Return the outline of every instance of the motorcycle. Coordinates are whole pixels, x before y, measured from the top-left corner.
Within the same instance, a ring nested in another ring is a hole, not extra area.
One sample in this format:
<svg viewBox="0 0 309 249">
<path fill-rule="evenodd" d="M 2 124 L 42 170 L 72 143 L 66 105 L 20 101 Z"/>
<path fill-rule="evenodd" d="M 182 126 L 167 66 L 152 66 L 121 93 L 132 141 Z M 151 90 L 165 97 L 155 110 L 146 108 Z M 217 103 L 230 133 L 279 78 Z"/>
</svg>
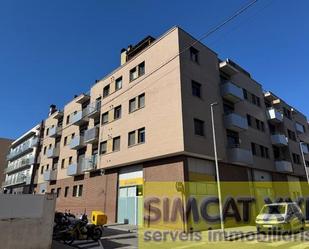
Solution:
<svg viewBox="0 0 309 249">
<path fill-rule="evenodd" d="M 88 224 L 88 219 L 86 214 L 83 214 L 80 219 L 68 219 L 71 218 L 65 215 L 64 214 L 65 219 L 59 219 L 61 220 L 60 224 L 58 223 L 57 231 L 54 230 L 54 239 L 61 240 L 66 244 L 71 244 L 76 240 L 87 240 L 91 239 L 95 241 L 98 241 L 102 236 L 102 229 L 104 229 L 100 226 L 97 226 L 93 224 Z M 62 215 L 57 214 L 57 218 Z"/>
</svg>

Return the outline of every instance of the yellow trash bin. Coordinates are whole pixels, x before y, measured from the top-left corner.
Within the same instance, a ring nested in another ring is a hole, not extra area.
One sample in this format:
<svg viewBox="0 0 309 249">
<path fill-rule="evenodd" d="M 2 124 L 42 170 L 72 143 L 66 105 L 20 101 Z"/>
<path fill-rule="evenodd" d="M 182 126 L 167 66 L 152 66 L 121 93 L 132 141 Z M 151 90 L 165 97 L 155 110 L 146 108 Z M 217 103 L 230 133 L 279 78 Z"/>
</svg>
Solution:
<svg viewBox="0 0 309 249">
<path fill-rule="evenodd" d="M 103 225 L 107 223 L 107 217 L 105 213 L 101 211 L 92 211 L 91 218 L 92 216 L 91 221 L 91 223 L 95 225 Z"/>
</svg>

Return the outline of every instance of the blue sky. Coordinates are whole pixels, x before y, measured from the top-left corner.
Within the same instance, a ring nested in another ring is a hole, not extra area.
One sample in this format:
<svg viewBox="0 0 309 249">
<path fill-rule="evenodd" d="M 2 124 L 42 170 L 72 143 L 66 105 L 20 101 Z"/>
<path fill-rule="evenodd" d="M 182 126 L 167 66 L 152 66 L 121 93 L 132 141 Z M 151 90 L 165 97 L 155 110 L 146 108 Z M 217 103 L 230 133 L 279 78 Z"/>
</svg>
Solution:
<svg viewBox="0 0 309 249">
<path fill-rule="evenodd" d="M 118 66 L 120 49 L 138 41 L 148 34 L 157 37 L 172 26 L 178 25 L 194 36 L 198 37 L 220 22 L 248 1 L 241 0 L 191 1 L 132 0 L 128 1 L 78 0 L 26 0 L 0 1 L 0 81 L 1 91 L 0 104 L 1 108 L 0 137 L 15 138 L 47 116 L 49 105 L 53 103 L 61 107 L 76 94 L 88 91 L 95 80 L 99 79 Z M 304 113 L 309 116 L 308 100 L 309 86 L 308 62 L 309 52 L 309 1 L 303 0 L 296 1 L 260 0 L 254 7 L 215 34 L 203 42 L 217 52 L 221 58 L 231 58 L 251 73 L 255 80 L 263 84 L 264 88 L 271 90 Z"/>
</svg>

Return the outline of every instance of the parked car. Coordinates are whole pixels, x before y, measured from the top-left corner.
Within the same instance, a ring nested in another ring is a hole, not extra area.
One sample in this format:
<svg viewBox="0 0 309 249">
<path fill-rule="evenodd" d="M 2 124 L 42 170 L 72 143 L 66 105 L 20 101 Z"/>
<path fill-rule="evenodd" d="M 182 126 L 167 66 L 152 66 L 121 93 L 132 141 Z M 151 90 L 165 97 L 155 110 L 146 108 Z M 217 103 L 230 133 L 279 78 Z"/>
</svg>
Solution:
<svg viewBox="0 0 309 249">
<path fill-rule="evenodd" d="M 301 210 L 298 205 L 294 202 L 284 202 L 280 203 L 276 203 L 264 205 L 259 214 L 256 218 L 256 226 L 258 232 L 268 232 L 289 233 L 296 232 L 304 230 L 305 226 L 305 218 Z"/>
</svg>

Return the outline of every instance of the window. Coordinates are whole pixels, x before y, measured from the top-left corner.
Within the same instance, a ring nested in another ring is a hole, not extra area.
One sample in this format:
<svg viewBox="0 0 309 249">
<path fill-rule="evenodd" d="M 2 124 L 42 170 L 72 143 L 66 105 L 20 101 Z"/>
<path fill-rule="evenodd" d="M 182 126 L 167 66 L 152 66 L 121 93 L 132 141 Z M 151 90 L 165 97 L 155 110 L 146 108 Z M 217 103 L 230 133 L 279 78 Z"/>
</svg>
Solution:
<svg viewBox="0 0 309 249">
<path fill-rule="evenodd" d="M 55 191 L 54 187 L 52 190 L 51 188 L 51 193 L 54 193 Z"/>
<path fill-rule="evenodd" d="M 247 120 L 248 126 L 250 126 L 251 128 L 252 124 L 251 115 L 247 114 Z"/>
<path fill-rule="evenodd" d="M 296 154 L 297 153 L 292 153 L 293 163 L 298 164 L 300 164 L 300 155 Z"/>
<path fill-rule="evenodd" d="M 296 136 L 295 132 L 291 131 L 292 130 L 287 129 L 288 134 L 288 138 L 294 141 L 296 141 Z"/>
<path fill-rule="evenodd" d="M 44 166 L 42 166 L 41 169 L 40 174 L 41 172 L 41 176 L 43 174 L 44 170 Z"/>
<path fill-rule="evenodd" d="M 138 130 L 138 143 L 144 143 L 145 141 L 145 128 L 142 128 Z"/>
<path fill-rule="evenodd" d="M 140 94 L 138 97 L 138 108 L 143 108 L 145 105 L 145 94 L 143 93 L 144 94 Z"/>
<path fill-rule="evenodd" d="M 65 159 L 62 159 L 61 164 L 61 169 L 63 169 L 65 165 Z"/>
<path fill-rule="evenodd" d="M 145 74 L 145 62 L 140 63 L 137 67 L 132 68 L 129 73 L 130 73 L 130 82 L 141 76 Z"/>
<path fill-rule="evenodd" d="M 56 191 L 57 197 L 57 198 L 60 197 L 61 193 L 61 188 L 57 188 L 57 193 Z"/>
<path fill-rule="evenodd" d="M 120 149 L 120 136 L 113 138 L 113 151 L 119 151 Z"/>
<path fill-rule="evenodd" d="M 261 131 L 263 131 L 264 133 L 265 129 L 265 125 L 263 121 L 260 121 L 261 127 Z"/>
<path fill-rule="evenodd" d="M 145 74 L 145 62 L 143 62 L 139 64 L 138 67 L 138 75 L 139 77 Z"/>
<path fill-rule="evenodd" d="M 260 129 L 260 121 L 257 119 L 255 119 L 256 123 L 256 127 L 259 131 Z"/>
<path fill-rule="evenodd" d="M 297 122 L 296 123 L 296 128 L 297 132 L 301 133 L 305 133 L 305 126 Z"/>
<path fill-rule="evenodd" d="M 243 91 L 244 99 L 248 100 L 248 93 L 246 89 L 243 89 Z"/>
<path fill-rule="evenodd" d="M 264 146 L 260 145 L 260 149 L 261 157 L 265 157 L 265 152 L 264 148 L 266 148 Z"/>
<path fill-rule="evenodd" d="M 43 155 L 47 154 L 46 153 L 47 147 L 45 146 L 43 151 Z"/>
<path fill-rule="evenodd" d="M 69 192 L 69 187 L 67 187 L 69 186 L 65 187 L 64 197 L 67 197 Z"/>
<path fill-rule="evenodd" d="M 283 108 L 283 112 L 284 116 L 288 118 L 289 119 L 291 119 L 291 111 L 288 109 L 284 107 Z"/>
<path fill-rule="evenodd" d="M 75 137 L 75 133 L 72 133 L 71 135 L 71 139 L 73 139 Z"/>
<path fill-rule="evenodd" d="M 107 141 L 104 141 L 100 143 L 100 154 L 105 154 L 107 151 Z"/>
<path fill-rule="evenodd" d="M 75 197 L 77 196 L 77 190 L 78 186 L 76 185 L 74 185 L 73 188 L 72 196 Z"/>
<path fill-rule="evenodd" d="M 68 145 L 67 144 L 67 135 L 64 139 L 64 146 Z"/>
<path fill-rule="evenodd" d="M 69 165 L 73 164 L 72 163 L 72 156 L 70 156 L 69 159 Z"/>
<path fill-rule="evenodd" d="M 104 124 L 108 123 L 108 112 L 106 112 L 102 114 L 102 124 Z"/>
<path fill-rule="evenodd" d="M 129 101 L 129 111 L 130 113 L 136 110 L 136 98 L 132 99 Z"/>
<path fill-rule="evenodd" d="M 131 131 L 133 132 L 129 132 L 128 137 L 128 145 L 130 146 L 135 144 L 135 131 Z"/>
<path fill-rule="evenodd" d="M 137 72 L 137 68 L 136 67 L 130 70 L 130 82 L 137 78 L 138 76 Z"/>
<path fill-rule="evenodd" d="M 115 89 L 116 91 L 122 88 L 122 77 L 120 77 L 116 79 L 115 84 Z"/>
<path fill-rule="evenodd" d="M 190 47 L 190 57 L 191 61 L 198 63 L 199 61 L 199 51 L 193 47 Z"/>
<path fill-rule="evenodd" d="M 103 98 L 108 96 L 110 91 L 110 85 L 108 85 L 104 87 L 103 90 Z"/>
<path fill-rule="evenodd" d="M 239 135 L 237 132 L 230 130 L 226 130 L 227 134 L 227 139 L 228 147 L 231 148 L 239 147 L 240 142 Z"/>
<path fill-rule="evenodd" d="M 257 155 L 256 150 L 256 148 L 255 143 L 251 143 L 251 150 L 253 155 Z"/>
<path fill-rule="evenodd" d="M 49 134 L 49 128 L 47 128 L 46 131 L 46 136 L 50 135 Z"/>
<path fill-rule="evenodd" d="M 252 103 L 256 105 L 257 103 L 256 104 L 256 99 L 254 94 L 251 94 Z"/>
<path fill-rule="evenodd" d="M 81 197 L 83 192 L 83 185 L 79 185 L 78 193 L 78 197 Z"/>
<path fill-rule="evenodd" d="M 49 169 L 49 164 L 47 164 L 46 167 L 46 171 L 50 170 Z"/>
<path fill-rule="evenodd" d="M 121 105 L 116 107 L 115 106 L 114 113 L 114 118 L 115 120 L 121 118 Z"/>
<path fill-rule="evenodd" d="M 194 81 L 191 82 L 192 88 L 192 95 L 197 97 L 201 98 L 201 84 Z"/>
<path fill-rule="evenodd" d="M 66 118 L 66 124 L 69 124 L 70 122 L 70 116 L 69 114 Z"/>
<path fill-rule="evenodd" d="M 194 129 L 195 135 L 204 136 L 204 121 L 198 119 L 194 119 Z"/>
</svg>

